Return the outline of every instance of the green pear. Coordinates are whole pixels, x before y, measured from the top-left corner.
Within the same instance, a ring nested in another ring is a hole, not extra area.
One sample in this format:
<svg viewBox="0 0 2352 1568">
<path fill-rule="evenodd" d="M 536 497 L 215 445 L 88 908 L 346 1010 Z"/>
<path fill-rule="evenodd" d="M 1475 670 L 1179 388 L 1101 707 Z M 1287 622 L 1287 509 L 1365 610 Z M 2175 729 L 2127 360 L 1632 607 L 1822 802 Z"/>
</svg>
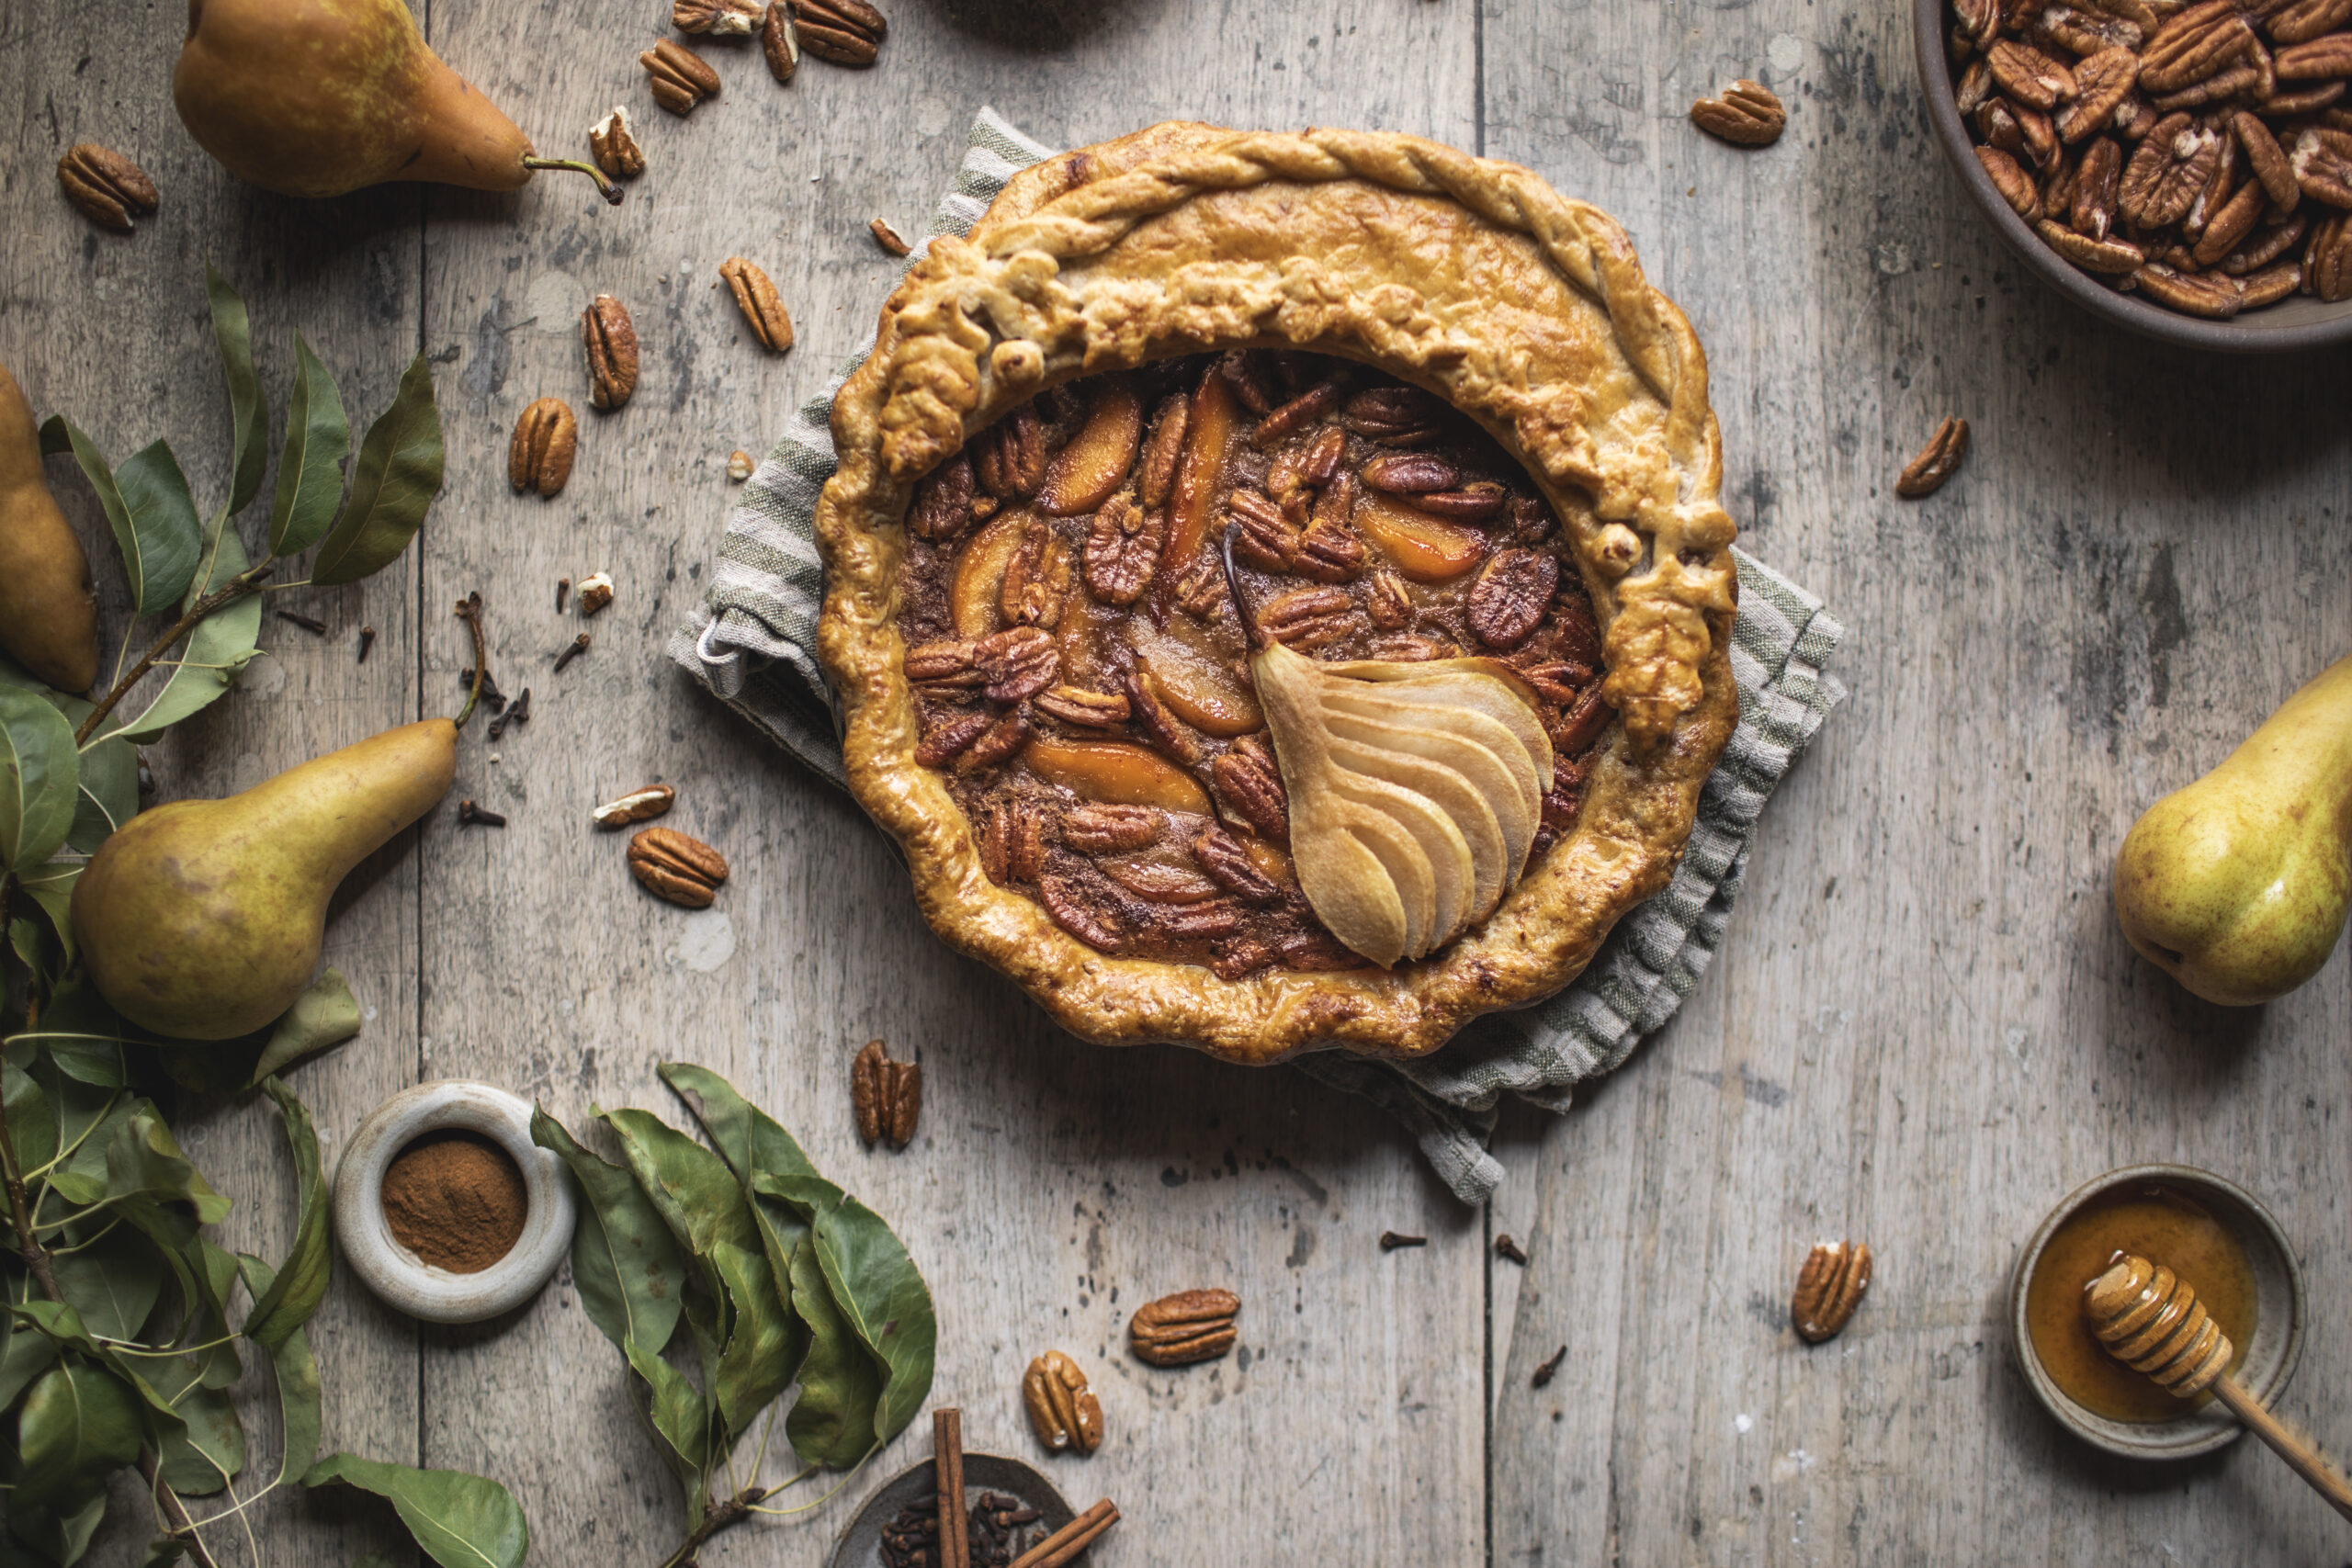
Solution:
<svg viewBox="0 0 2352 1568">
<path fill-rule="evenodd" d="M 2114 905 L 2125 933 L 2135 948 L 2199 996 L 2222 1005 L 2255 1006 L 2293 990 L 2323 968 L 2341 935 L 2352 900 L 2352 657 L 2346 657 L 2299 690 L 2216 769 L 2148 809 L 2126 837 L 2116 861 Z"/>
<path fill-rule="evenodd" d="M 95 599 L 87 557 L 47 485 L 34 421 L 25 397 L 5 366 L 0 366 L 0 648 L 38 678 L 61 692 L 80 694 L 96 682 L 100 655 Z"/>
<path fill-rule="evenodd" d="M 122 1016 L 158 1033 L 191 1040 L 225 1040 L 255 1031 L 282 1014 L 309 984 L 319 963 L 330 897 L 353 867 L 442 799 L 453 782 L 458 728 L 446 716 L 395 728 L 285 772 L 243 793 L 221 799 L 177 801 L 141 814 L 107 840 L 78 878 L 72 899 L 72 927 L 100 995 Z"/>
<path fill-rule="evenodd" d="M 486 190 L 517 189 L 540 167 L 571 168 L 594 176 L 611 202 L 621 193 L 588 164 L 535 159 L 529 139 L 487 98 L 443 62 L 424 42 L 403 0 L 189 0 L 189 28 L 172 79 L 175 107 L 195 141 L 232 173 L 266 189 L 295 197 L 330 197 L 390 180 L 439 183 Z"/>
</svg>

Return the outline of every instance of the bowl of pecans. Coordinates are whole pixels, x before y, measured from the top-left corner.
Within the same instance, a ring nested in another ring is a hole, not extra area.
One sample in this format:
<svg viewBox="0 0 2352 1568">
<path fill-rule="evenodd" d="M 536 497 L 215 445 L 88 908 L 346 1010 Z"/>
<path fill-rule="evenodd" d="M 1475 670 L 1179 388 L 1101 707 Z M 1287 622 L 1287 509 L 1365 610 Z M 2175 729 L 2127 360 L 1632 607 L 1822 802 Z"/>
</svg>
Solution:
<svg viewBox="0 0 2352 1568">
<path fill-rule="evenodd" d="M 1987 220 L 2042 279 L 2092 313 L 2175 345 L 2242 353 L 2290 351 L 2352 341 L 2352 0 L 1914 0 L 1916 46 L 1926 100 L 1941 146 Z"/>
</svg>

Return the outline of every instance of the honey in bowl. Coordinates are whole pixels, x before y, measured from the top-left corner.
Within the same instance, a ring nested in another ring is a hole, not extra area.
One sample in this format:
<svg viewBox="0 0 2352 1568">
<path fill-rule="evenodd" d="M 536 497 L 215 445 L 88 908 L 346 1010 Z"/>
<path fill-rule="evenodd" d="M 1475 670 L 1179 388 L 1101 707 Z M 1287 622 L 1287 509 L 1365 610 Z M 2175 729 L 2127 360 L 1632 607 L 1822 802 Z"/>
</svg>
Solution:
<svg viewBox="0 0 2352 1568">
<path fill-rule="evenodd" d="M 2093 1414 L 2120 1422 L 2151 1423 L 2173 1420 L 2208 1402 L 2210 1393 L 2184 1402 L 2114 1359 L 2093 1336 L 2084 1311 L 2083 1289 L 2107 1268 L 2114 1253 L 2130 1252 L 2163 1262 L 2187 1281 L 2234 1347 L 2230 1370 L 2234 1373 L 2256 1328 L 2256 1297 L 2252 1266 L 2233 1233 L 2195 1200 L 2168 1186 L 2152 1184 L 2120 1187 L 2088 1201 L 2059 1226 L 2041 1253 L 2027 1289 L 2027 1325 L 2034 1354 L 2063 1393 Z"/>
</svg>

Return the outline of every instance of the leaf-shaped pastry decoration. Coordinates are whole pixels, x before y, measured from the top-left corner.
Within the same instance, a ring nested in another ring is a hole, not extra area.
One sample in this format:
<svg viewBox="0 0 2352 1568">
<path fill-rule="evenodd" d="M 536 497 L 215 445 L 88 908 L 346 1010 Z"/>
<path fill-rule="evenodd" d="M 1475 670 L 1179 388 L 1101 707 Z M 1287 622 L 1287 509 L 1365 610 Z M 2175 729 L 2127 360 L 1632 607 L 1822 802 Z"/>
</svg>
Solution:
<svg viewBox="0 0 2352 1568">
<path fill-rule="evenodd" d="M 1299 884 L 1318 918 L 1345 945 L 1383 965 L 1421 957 L 1487 918 L 1525 868 L 1552 768 L 1552 750 L 1524 686 L 1508 667 L 1486 658 L 1416 662 L 1311 660 L 1259 632 L 1235 580 L 1234 592 L 1252 636 L 1251 670 L 1289 799 L 1292 852 Z"/>
</svg>

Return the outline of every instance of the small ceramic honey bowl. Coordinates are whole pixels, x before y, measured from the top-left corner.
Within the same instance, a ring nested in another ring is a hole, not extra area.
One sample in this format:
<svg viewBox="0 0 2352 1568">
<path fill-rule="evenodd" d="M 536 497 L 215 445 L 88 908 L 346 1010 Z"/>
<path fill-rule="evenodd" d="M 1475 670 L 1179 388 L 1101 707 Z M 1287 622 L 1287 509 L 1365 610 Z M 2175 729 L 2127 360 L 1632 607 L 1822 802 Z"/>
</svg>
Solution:
<svg viewBox="0 0 2352 1568">
<path fill-rule="evenodd" d="M 2211 1173 L 2179 1165 L 2150 1164 L 2114 1170 L 2075 1190 L 2044 1221 L 2023 1249 L 2013 1278 L 2008 1310 L 2020 1368 L 2041 1404 L 2074 1435 L 2109 1452 L 2130 1458 L 2183 1459 L 2212 1451 L 2242 1436 L 2244 1426 L 2207 1394 L 2185 1404 L 2111 1357 L 2092 1334 L 2083 1306 L 2083 1289 L 2119 1251 L 2162 1258 L 2194 1286 L 2199 1297 L 2237 1348 L 2229 1371 L 2265 1404 L 2274 1402 L 2295 1369 L 2304 1333 L 2300 1269 L 2275 1218 L 2245 1190 Z"/>
</svg>

